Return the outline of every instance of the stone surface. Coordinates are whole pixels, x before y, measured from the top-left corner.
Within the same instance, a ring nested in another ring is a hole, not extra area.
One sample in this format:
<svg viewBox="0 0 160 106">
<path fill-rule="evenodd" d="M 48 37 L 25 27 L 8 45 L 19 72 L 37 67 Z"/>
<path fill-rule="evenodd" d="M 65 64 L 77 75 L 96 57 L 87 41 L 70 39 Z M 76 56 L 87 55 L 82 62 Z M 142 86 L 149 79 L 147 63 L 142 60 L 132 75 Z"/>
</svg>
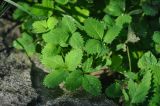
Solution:
<svg viewBox="0 0 160 106">
<path fill-rule="evenodd" d="M 30 67 L 31 65 L 28 59 L 25 55 L 25 54 L 20 53 L 16 53 L 12 52 L 9 56 L 6 56 L 5 52 L 0 52 L 0 106 L 28 106 L 26 105 L 32 101 L 32 99 L 33 99 L 37 97 L 37 95 L 35 91 L 32 87 L 31 77 L 30 74 L 31 70 Z"/>
<path fill-rule="evenodd" d="M 61 97 L 54 99 L 56 100 L 47 101 L 45 106 L 117 106 L 114 102 L 110 100 L 105 98 L 106 97 L 90 97 L 92 98 L 85 97 L 81 98 L 83 97 L 77 97 L 65 96 L 61 96 Z"/>
</svg>

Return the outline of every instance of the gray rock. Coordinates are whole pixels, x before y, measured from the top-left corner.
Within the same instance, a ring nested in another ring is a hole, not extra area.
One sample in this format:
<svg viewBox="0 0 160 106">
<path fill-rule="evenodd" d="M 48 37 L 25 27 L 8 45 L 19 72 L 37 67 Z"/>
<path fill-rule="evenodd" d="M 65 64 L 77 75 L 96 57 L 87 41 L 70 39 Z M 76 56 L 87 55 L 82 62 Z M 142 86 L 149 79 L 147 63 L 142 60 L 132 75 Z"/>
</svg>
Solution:
<svg viewBox="0 0 160 106">
<path fill-rule="evenodd" d="M 31 70 L 30 68 L 31 64 L 26 55 L 21 53 L 12 53 L 7 57 L 5 54 L 5 52 L 0 52 L 0 106 L 27 106 L 28 103 L 32 101 L 32 99 L 37 97 L 37 95 L 35 91 L 32 87 L 31 77 L 30 74 Z"/>
<path fill-rule="evenodd" d="M 45 106 L 117 106 L 114 102 L 102 96 L 100 97 L 73 97 L 65 95 L 66 96 L 62 96 L 54 100 L 47 101 Z"/>
</svg>

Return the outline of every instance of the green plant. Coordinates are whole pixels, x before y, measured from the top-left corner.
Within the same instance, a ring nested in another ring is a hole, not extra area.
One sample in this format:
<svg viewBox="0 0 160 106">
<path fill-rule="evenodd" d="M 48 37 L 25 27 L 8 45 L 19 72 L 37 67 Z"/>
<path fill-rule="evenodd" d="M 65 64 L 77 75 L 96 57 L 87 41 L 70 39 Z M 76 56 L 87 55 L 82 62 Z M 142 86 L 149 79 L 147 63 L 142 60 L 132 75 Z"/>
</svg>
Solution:
<svg viewBox="0 0 160 106">
<path fill-rule="evenodd" d="M 27 9 L 31 9 L 31 15 L 27 15 L 26 13 L 16 9 L 13 15 L 13 18 L 22 21 L 22 37 L 17 39 L 14 43 L 14 46 L 19 49 L 24 49 L 30 56 L 36 53 L 40 54 L 40 58 L 43 65 L 49 70 L 47 75 L 44 80 L 44 85 L 49 88 L 53 88 L 64 82 L 64 86 L 67 90 L 74 91 L 79 88 L 82 88 L 86 91 L 95 96 L 105 93 L 107 97 L 117 101 L 121 99 L 124 102 L 120 103 L 127 106 L 139 106 L 143 105 L 154 106 L 159 106 L 160 96 L 160 87 L 159 89 L 160 78 L 159 74 L 160 68 L 159 53 L 160 37 L 159 9 L 157 8 L 160 4 L 160 0 L 136 0 L 135 2 L 122 0 L 110 0 L 109 2 L 105 1 L 103 6 L 99 6 L 99 1 L 91 1 L 61 0 L 50 1 L 42 0 L 42 3 L 33 3 L 32 5 L 22 2 L 21 3 Z M 109 80 L 107 84 L 100 78 L 104 75 Z M 36 49 L 40 46 L 40 50 Z M 85 6 L 81 4 L 86 4 Z"/>
</svg>

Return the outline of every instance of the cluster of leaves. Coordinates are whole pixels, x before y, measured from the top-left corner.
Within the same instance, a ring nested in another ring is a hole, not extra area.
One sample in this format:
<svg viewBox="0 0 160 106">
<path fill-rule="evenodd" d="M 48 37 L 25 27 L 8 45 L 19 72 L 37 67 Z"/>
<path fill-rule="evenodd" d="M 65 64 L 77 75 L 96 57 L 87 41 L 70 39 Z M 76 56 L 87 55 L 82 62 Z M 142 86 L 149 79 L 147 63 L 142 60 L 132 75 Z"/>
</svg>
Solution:
<svg viewBox="0 0 160 106">
<path fill-rule="evenodd" d="M 43 65 L 49 70 L 49 74 L 44 78 L 44 85 L 49 88 L 53 88 L 62 83 L 67 90 L 74 91 L 80 88 L 82 88 L 89 93 L 95 96 L 105 93 L 107 97 L 111 98 L 123 105 L 130 106 L 138 105 L 159 106 L 160 96 L 160 63 L 159 59 L 160 47 L 160 29 L 159 14 L 160 0 L 138 0 L 134 1 L 128 0 L 117 0 L 103 1 L 103 6 L 100 2 L 101 1 L 87 0 L 82 1 L 78 0 L 42 0 L 42 3 L 32 3 L 28 1 L 30 3 L 19 2 L 27 10 L 23 11 L 16 9 L 13 15 L 13 18 L 22 22 L 21 26 L 22 36 L 14 42 L 14 47 L 25 50 L 29 55 L 40 54 L 40 58 Z M 106 79 L 110 79 L 108 84 L 104 85 L 104 81 L 98 78 L 105 74 Z"/>
</svg>

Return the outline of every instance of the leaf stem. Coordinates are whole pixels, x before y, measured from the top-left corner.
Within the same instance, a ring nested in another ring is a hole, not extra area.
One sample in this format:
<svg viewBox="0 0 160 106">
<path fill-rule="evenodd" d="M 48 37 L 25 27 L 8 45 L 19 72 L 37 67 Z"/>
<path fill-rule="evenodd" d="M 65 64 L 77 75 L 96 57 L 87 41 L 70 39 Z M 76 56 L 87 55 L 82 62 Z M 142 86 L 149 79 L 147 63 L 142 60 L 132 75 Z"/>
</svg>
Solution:
<svg viewBox="0 0 160 106">
<path fill-rule="evenodd" d="M 129 47 L 126 45 L 127 51 L 128 60 L 129 64 L 129 69 L 131 73 L 132 69 L 130 54 Z"/>
</svg>

